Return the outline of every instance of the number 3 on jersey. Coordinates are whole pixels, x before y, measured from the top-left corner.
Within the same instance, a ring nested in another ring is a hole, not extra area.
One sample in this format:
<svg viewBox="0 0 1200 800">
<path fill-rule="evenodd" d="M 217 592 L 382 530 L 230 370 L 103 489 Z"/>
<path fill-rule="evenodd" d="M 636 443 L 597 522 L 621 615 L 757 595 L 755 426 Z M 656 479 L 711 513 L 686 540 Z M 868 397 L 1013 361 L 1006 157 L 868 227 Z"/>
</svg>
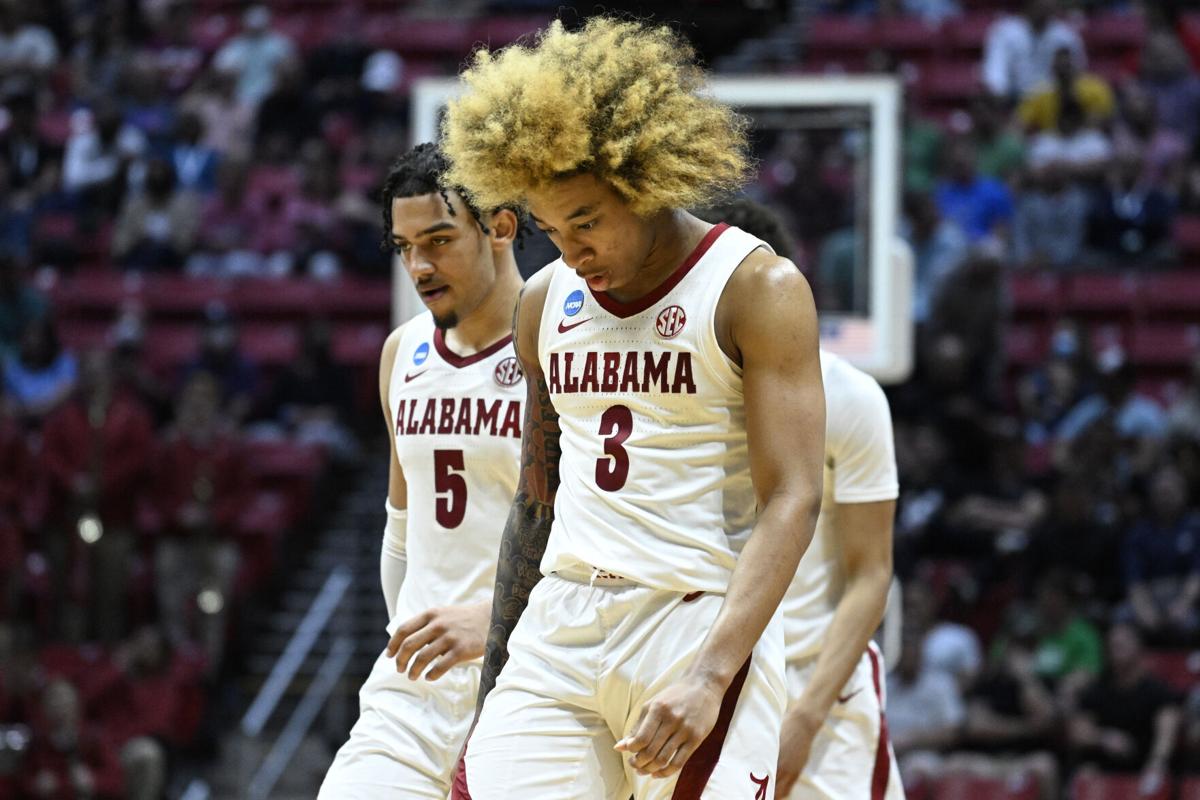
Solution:
<svg viewBox="0 0 1200 800">
<path fill-rule="evenodd" d="M 465 470 L 463 450 L 434 450 L 434 483 L 437 496 L 435 502 L 435 519 L 442 528 L 451 529 L 458 527 L 462 522 L 465 516 L 467 500 L 467 484 L 464 477 L 461 473 Z"/>
<path fill-rule="evenodd" d="M 622 405 L 616 405 L 607 409 L 601 417 L 599 432 L 605 438 L 603 443 L 605 456 L 597 459 L 595 470 L 595 480 L 600 489 L 611 492 L 619 490 L 624 486 L 628 477 L 629 467 L 628 453 L 622 445 L 632 433 L 633 420 L 631 409 Z"/>
</svg>

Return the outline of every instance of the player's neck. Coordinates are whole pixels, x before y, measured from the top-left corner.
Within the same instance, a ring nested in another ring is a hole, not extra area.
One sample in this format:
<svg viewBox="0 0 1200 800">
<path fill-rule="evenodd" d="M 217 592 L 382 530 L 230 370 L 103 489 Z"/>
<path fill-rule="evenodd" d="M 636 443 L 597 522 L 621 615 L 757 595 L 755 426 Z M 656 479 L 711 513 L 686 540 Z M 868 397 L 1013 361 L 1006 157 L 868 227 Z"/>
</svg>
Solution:
<svg viewBox="0 0 1200 800">
<path fill-rule="evenodd" d="M 455 327 L 445 331 L 445 341 L 452 351 L 461 356 L 468 356 L 485 349 L 512 332 L 513 314 L 523 283 L 514 258 L 510 252 L 497 256 L 497 280 L 490 293 L 472 313 L 458 322 Z"/>
<path fill-rule="evenodd" d="M 664 213 L 654 221 L 655 228 L 649 254 L 632 281 L 606 293 L 621 302 L 634 301 L 650 293 L 666 280 L 694 250 L 712 226 L 682 210 L 672 210 Z"/>
</svg>

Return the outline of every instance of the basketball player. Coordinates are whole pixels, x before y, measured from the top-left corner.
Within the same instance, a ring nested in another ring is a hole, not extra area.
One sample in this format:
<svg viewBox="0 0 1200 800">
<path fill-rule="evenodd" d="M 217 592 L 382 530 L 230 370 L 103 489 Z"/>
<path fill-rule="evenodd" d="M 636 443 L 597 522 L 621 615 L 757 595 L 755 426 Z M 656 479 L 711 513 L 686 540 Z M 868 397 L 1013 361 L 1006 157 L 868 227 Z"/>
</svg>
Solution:
<svg viewBox="0 0 1200 800">
<path fill-rule="evenodd" d="M 889 403 L 875 380 L 834 354 L 820 352 L 827 413 L 826 421 L 824 495 L 815 535 L 783 602 L 789 699 L 781 740 L 778 776 L 778 796 L 798 800 L 841 800 L 845 798 L 904 800 L 903 788 L 887 736 L 883 702 L 886 669 L 871 637 L 881 622 L 892 577 L 892 529 L 898 485 Z M 706 219 L 725 219 L 764 239 L 781 255 L 791 256 L 791 244 L 784 225 L 769 208 L 743 198 L 700 214 Z"/>
<path fill-rule="evenodd" d="M 482 214 L 458 191 L 441 188 L 445 162 L 435 146 L 424 143 L 400 157 L 387 176 L 383 191 L 385 225 L 393 245 L 428 311 L 394 330 L 383 347 L 380 370 L 380 394 L 391 443 L 387 519 L 382 550 L 381 576 L 392 636 L 360 692 L 360 716 L 324 780 L 319 797 L 331 800 L 374 800 L 387 797 L 445 799 L 449 793 L 452 771 L 473 716 L 502 522 L 516 488 L 523 388 L 511 341 L 511 319 L 522 284 L 511 247 L 520 225 L 511 209 Z"/>
<path fill-rule="evenodd" d="M 485 800 L 516 798 L 769 798 L 772 794 L 786 694 L 782 629 L 776 610 L 813 532 L 821 494 L 824 412 L 815 313 L 810 288 L 795 266 L 737 228 L 707 224 L 685 211 L 740 183 L 747 168 L 745 122 L 703 93 L 703 77 L 689 46 L 666 28 L 596 17 L 572 34 L 555 22 L 531 45 L 479 56 L 464 74 L 464 94 L 446 110 L 443 147 L 452 165 L 448 177 L 484 206 L 521 204 L 563 255 L 536 275 L 523 292 L 515 323 L 516 346 L 530 389 L 519 489 L 503 536 L 482 694 L 486 695 L 455 794 Z"/>
</svg>

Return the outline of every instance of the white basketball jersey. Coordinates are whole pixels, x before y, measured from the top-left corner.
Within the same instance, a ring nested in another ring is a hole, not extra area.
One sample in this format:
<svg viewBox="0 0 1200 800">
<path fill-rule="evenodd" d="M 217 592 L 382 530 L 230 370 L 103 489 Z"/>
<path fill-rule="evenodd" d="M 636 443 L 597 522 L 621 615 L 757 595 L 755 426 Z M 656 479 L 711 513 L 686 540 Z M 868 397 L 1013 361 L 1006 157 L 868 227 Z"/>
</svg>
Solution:
<svg viewBox="0 0 1200 800">
<path fill-rule="evenodd" d="M 401 336 L 392 373 L 388 398 L 395 429 L 397 455 L 407 483 L 407 571 L 399 593 L 395 619 L 405 619 L 435 606 L 491 600 L 501 535 L 517 486 L 525 388 L 510 336 L 476 354 L 462 358 L 450 351 L 428 311 L 407 323 Z"/>
<path fill-rule="evenodd" d="M 785 646 L 789 664 L 818 654 L 845 587 L 836 532 L 837 505 L 895 500 L 899 493 L 890 410 L 885 395 L 876 381 L 838 356 L 824 351 L 820 353 L 826 403 L 826 442 L 823 500 L 813 539 L 780 606 L 784 618 Z"/>
<path fill-rule="evenodd" d="M 750 477 L 741 371 L 720 349 L 714 329 L 714 310 L 731 274 L 754 249 L 768 245 L 738 229 L 718 224 L 704 238 L 693 253 L 656 290 L 638 300 L 623 304 L 602 292 L 594 292 L 560 259 L 549 266 L 551 278 L 539 331 L 539 358 L 561 428 L 560 484 L 555 500 L 555 519 L 541 567 L 543 572 L 607 570 L 649 587 L 675 591 L 725 592 L 736 560 L 756 519 L 756 501 Z"/>
</svg>

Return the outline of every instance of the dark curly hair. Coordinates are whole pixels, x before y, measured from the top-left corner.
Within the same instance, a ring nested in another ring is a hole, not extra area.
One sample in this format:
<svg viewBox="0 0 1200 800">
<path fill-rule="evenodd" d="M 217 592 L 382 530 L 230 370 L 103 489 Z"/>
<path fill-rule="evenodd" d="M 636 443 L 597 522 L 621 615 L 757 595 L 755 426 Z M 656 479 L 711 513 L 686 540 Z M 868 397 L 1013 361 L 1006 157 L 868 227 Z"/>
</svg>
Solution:
<svg viewBox="0 0 1200 800">
<path fill-rule="evenodd" d="M 443 179 L 449 165 L 437 144 L 423 142 L 402 154 L 391 166 L 383 184 L 380 194 L 384 227 L 384 232 L 381 246 L 386 250 L 392 250 L 392 201 L 397 198 L 404 198 L 436 193 L 441 196 L 450 215 L 458 216 L 449 198 L 448 191 L 456 192 L 485 235 L 491 231 L 484 221 L 481 211 L 460 187 L 444 184 Z M 519 245 L 525 233 L 522 216 L 518 214 L 518 227 L 517 240 Z"/>
</svg>

